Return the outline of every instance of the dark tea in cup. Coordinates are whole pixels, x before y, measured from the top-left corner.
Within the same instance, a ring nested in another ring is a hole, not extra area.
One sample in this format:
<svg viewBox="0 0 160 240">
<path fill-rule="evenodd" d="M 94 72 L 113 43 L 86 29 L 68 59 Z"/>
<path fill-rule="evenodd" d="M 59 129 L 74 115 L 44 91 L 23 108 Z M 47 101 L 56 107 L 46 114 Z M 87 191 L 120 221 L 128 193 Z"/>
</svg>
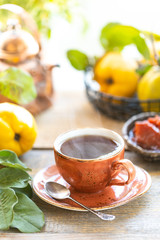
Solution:
<svg viewBox="0 0 160 240">
<path fill-rule="evenodd" d="M 94 159 L 99 157 L 110 153 L 115 150 L 118 146 L 120 144 L 116 141 L 104 136 L 92 135 L 82 135 L 84 136 L 79 136 L 71 138 L 62 143 L 60 150 L 62 153 L 73 158 L 84 159 Z"/>
</svg>

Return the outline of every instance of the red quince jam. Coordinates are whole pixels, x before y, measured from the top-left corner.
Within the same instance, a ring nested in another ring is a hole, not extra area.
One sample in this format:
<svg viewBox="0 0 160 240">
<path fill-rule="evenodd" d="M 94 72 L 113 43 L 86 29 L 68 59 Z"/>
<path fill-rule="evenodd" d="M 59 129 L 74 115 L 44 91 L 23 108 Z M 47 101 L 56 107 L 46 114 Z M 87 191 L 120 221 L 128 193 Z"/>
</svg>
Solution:
<svg viewBox="0 0 160 240">
<path fill-rule="evenodd" d="M 145 149 L 152 150 L 160 150 L 160 117 L 158 116 L 154 116 L 156 117 L 148 118 L 148 119 L 143 121 L 139 121 L 135 122 L 135 126 L 133 131 L 134 133 L 134 141 L 136 141 L 138 145 Z"/>
</svg>

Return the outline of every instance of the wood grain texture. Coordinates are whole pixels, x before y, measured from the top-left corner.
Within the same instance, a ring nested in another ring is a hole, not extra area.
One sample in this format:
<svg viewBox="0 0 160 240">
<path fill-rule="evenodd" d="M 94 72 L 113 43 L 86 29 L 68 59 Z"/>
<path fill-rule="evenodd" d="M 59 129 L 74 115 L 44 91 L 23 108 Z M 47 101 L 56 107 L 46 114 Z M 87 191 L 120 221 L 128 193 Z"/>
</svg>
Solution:
<svg viewBox="0 0 160 240">
<path fill-rule="evenodd" d="M 16 239 L 25 240 L 83 240 L 81 239 L 86 240 L 133 240 L 137 239 L 142 240 L 151 240 L 155 239 L 157 240 L 159 239 L 159 235 L 155 233 L 153 234 L 128 234 L 126 233 L 122 235 L 118 233 L 118 231 L 117 229 L 117 233 L 109 234 L 107 232 L 103 234 L 99 234 L 89 233 L 87 235 L 85 234 L 65 234 L 61 233 L 43 234 L 44 233 L 38 234 L 33 234 L 35 235 L 27 234 L 20 234 L 20 236 L 10 233 L 8 235 L 4 234 L 0 236 L 2 239 L 7 240 L 18 240 Z"/>
<path fill-rule="evenodd" d="M 110 119 L 105 116 L 101 114 L 89 103 L 84 91 L 80 91 L 78 92 L 60 92 L 56 93 L 53 102 L 53 106 L 47 110 L 36 117 L 37 122 L 38 126 L 38 136 L 36 141 L 33 147 L 44 148 L 53 147 L 53 143 L 56 137 L 60 134 L 71 129 L 81 128 L 86 127 L 104 127 L 115 131 L 121 134 L 121 130 L 124 123 L 116 120 Z"/>
<path fill-rule="evenodd" d="M 94 240 L 101 239 L 113 239 L 117 240 L 128 239 L 145 239 L 149 240 L 156 239 L 160 239 L 160 229 L 159 225 L 160 219 L 160 203 L 159 199 L 160 191 L 160 185 L 159 181 L 160 171 L 160 163 L 158 162 L 153 163 L 145 161 L 136 154 L 128 151 L 126 151 L 125 158 L 131 159 L 133 163 L 143 168 L 149 172 L 152 178 L 152 186 L 148 192 L 142 196 L 124 205 L 117 208 L 103 211 L 107 213 L 114 214 L 117 218 L 112 222 L 105 222 L 99 219 L 95 216 L 87 212 L 77 212 L 61 209 L 48 204 L 44 202 L 35 195 L 33 198 L 35 202 L 45 214 L 45 226 L 40 233 L 34 234 L 22 234 L 15 230 L 11 230 L 7 232 L 1 232 L 0 238 L 5 240 L 14 239 L 19 240 L 54 239 L 61 240 L 65 239 L 69 240 L 76 239 L 82 239 L 86 240 L 90 239 Z M 45 167 L 54 163 L 54 158 L 53 151 L 39 151 L 34 150 L 25 154 L 22 159 L 27 165 L 33 169 L 32 176 L 36 175 L 36 172 Z"/>
</svg>

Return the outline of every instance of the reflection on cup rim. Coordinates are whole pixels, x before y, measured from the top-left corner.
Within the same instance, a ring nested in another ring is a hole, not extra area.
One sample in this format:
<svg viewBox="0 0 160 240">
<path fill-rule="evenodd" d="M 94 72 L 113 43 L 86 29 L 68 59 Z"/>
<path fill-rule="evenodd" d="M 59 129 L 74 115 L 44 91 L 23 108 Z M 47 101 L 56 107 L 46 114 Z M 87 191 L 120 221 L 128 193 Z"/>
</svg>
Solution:
<svg viewBox="0 0 160 240">
<path fill-rule="evenodd" d="M 55 140 L 53 148 L 58 153 L 65 158 L 81 161 L 94 161 L 98 160 L 98 161 L 102 160 L 106 160 L 110 158 L 115 156 L 124 149 L 124 141 L 122 137 L 117 133 L 111 130 L 103 128 L 78 128 L 80 129 L 71 130 L 59 135 Z M 60 150 L 61 145 L 66 141 L 69 139 L 79 136 L 83 136 L 85 135 L 96 135 L 101 136 L 108 137 L 113 140 L 114 140 L 118 143 L 118 147 L 113 151 L 97 158 L 91 159 L 82 159 L 71 157 L 62 153 Z"/>
</svg>

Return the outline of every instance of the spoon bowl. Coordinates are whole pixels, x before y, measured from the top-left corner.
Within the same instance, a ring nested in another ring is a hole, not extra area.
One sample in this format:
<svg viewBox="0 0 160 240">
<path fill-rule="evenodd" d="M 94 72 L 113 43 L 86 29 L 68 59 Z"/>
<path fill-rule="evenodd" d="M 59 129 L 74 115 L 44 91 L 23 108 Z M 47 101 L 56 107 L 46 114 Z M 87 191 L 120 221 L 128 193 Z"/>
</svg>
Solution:
<svg viewBox="0 0 160 240">
<path fill-rule="evenodd" d="M 56 199 L 62 200 L 63 199 L 69 198 L 70 196 L 70 190 L 64 186 L 55 182 L 46 182 L 45 187 L 46 192 L 51 196 Z"/>
<path fill-rule="evenodd" d="M 73 201 L 90 212 L 94 214 L 103 220 L 108 220 L 110 221 L 115 219 L 115 216 L 96 211 L 82 204 L 74 199 L 70 196 L 70 190 L 64 186 L 56 182 L 46 182 L 44 187 L 47 194 L 53 198 L 60 200 L 68 198 L 69 199 Z"/>
</svg>

